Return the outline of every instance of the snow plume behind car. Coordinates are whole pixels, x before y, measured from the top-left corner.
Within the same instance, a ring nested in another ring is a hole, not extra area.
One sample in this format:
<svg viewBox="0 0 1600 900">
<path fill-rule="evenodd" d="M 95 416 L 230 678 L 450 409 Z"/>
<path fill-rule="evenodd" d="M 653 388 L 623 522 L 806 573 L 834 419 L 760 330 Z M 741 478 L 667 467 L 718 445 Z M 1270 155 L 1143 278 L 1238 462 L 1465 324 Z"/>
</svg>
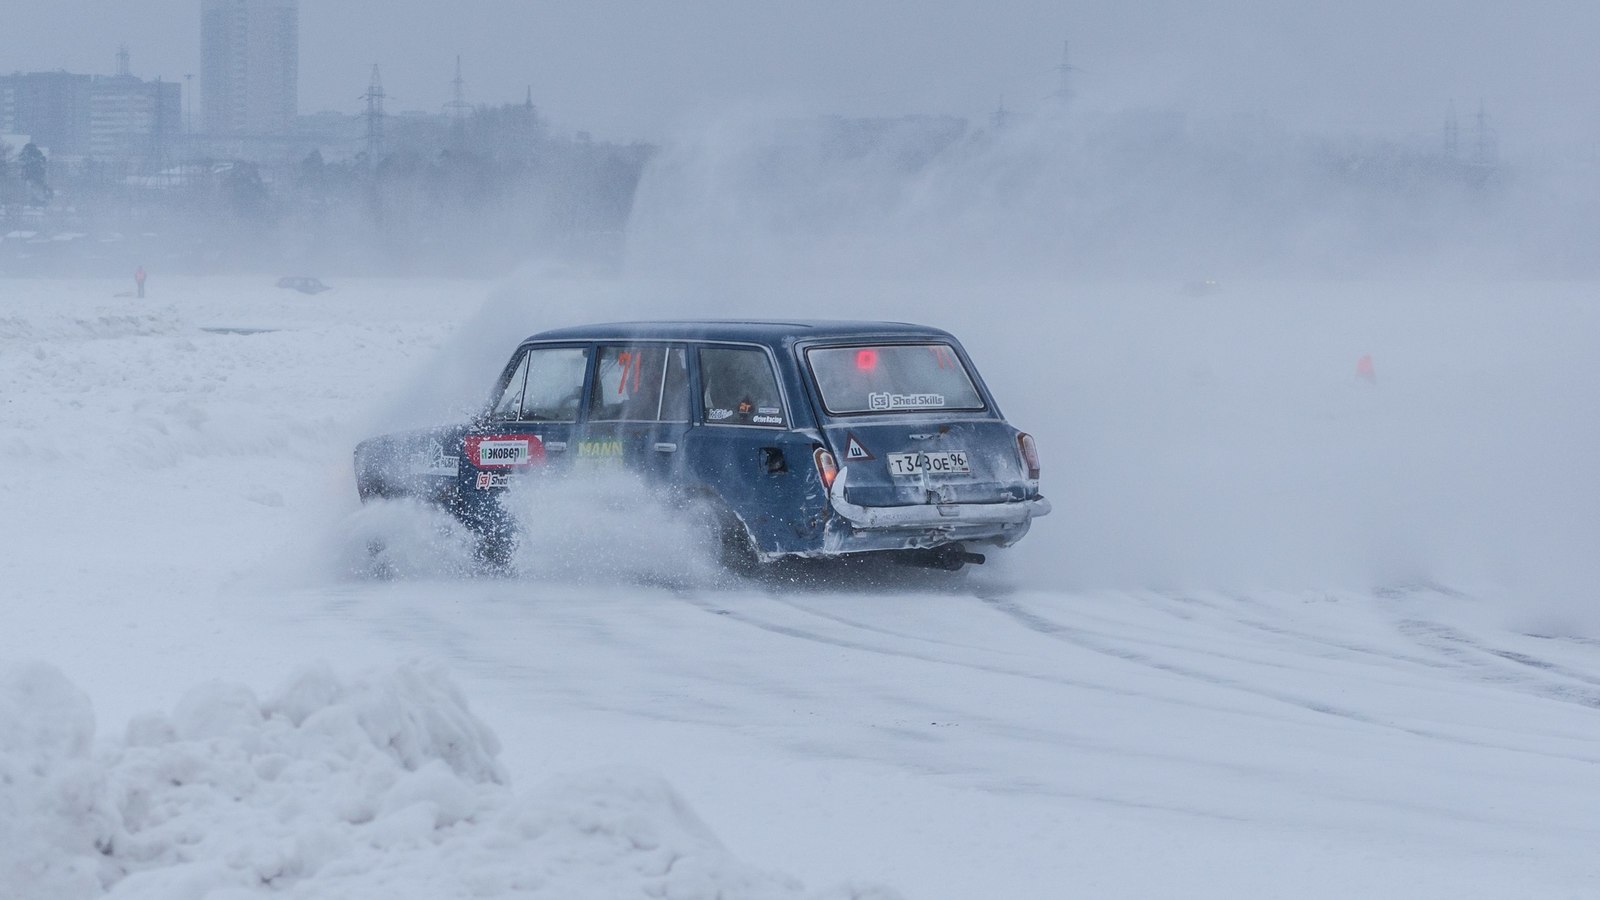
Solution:
<svg viewBox="0 0 1600 900">
<path fill-rule="evenodd" d="M 544 328 L 584 321 L 714 317 L 838 317 L 916 320 L 958 332 L 1011 419 L 1027 422 L 1048 460 L 1042 489 L 1059 500 L 1014 561 L 1025 582 L 1046 586 L 1220 590 L 1435 583 L 1511 590 L 1511 607 L 1548 604 L 1553 622 L 1581 617 L 1600 571 L 1588 547 L 1600 545 L 1599 421 L 1592 415 L 1600 373 L 1591 345 L 1600 325 L 1585 283 L 1534 280 L 1591 255 L 1563 251 L 1593 229 L 1560 227 L 1560 205 L 1537 202 L 1561 183 L 1524 182 L 1465 213 L 1451 190 L 1398 200 L 1329 179 L 1289 157 L 1266 169 L 1197 167 L 1174 145 L 1123 132 L 1126 141 L 1095 144 L 1093 131 L 1118 132 L 1116 121 L 1036 122 L 960 144 L 908 170 L 894 153 L 838 158 L 793 125 L 727 120 L 669 142 L 640 185 L 626 271 L 614 279 L 579 279 L 532 265 L 493 290 L 369 432 L 442 421 L 435 409 L 476 405 L 517 338 Z M 1196 126 L 1196 146 L 1248 163 L 1253 136 Z M 1282 187 L 1256 198 L 1236 196 L 1249 185 Z"/>
<path fill-rule="evenodd" d="M 960 144 L 908 170 L 896 154 L 830 155 L 826 124 L 721 121 L 669 144 L 641 182 L 626 273 L 613 281 L 574 281 L 528 269 L 498 289 L 488 307 L 512 324 L 478 371 L 473 390 L 503 358 L 513 333 L 576 320 L 804 316 L 917 320 L 958 332 L 1012 420 L 1027 421 L 1050 465 L 1042 489 L 1058 498 L 1057 511 L 1016 554 L 1028 581 L 1049 586 L 1247 590 L 1265 586 L 1429 584 L 1512 587 L 1518 601 L 1578 609 L 1600 574 L 1586 547 L 1600 544 L 1600 465 L 1586 449 L 1600 443 L 1593 337 L 1600 325 L 1583 284 L 1485 279 L 1476 274 L 1560 272 L 1549 252 L 1573 239 L 1534 197 L 1561 185 L 1528 184 L 1464 213 L 1454 188 L 1394 203 L 1289 159 L 1221 175 L 1186 163 L 1181 147 L 1121 133 L 1141 153 L 1130 157 L 1089 137 L 1123 127 L 1110 119 L 1064 124 L 1042 120 Z M 1196 126 L 1191 143 L 1248 162 L 1252 136 Z M 1266 179 L 1287 189 L 1264 199 L 1237 196 L 1238 187 Z"/>
<path fill-rule="evenodd" d="M 1588 345 L 1600 322 L 1581 284 L 1233 281 L 1219 294 L 1193 299 L 1176 282 L 1087 282 L 1022 279 L 925 280 L 713 278 L 697 288 L 680 278 L 644 276 L 600 285 L 556 285 L 531 277 L 502 284 L 486 307 L 525 317 L 557 294 L 600 316 L 626 317 L 628 303 L 660 290 L 637 314 L 778 316 L 793 308 L 824 316 L 920 317 L 958 332 L 1011 419 L 1028 422 L 1050 464 L 1042 482 L 1057 508 L 1003 566 L 1025 585 L 1120 589 L 1247 590 L 1442 584 L 1465 590 L 1509 589 L 1508 608 L 1541 610 L 1537 622 L 1594 622 L 1581 600 L 1600 576 L 1588 546 L 1600 542 L 1600 515 L 1589 501 L 1600 488 L 1600 464 L 1586 449 L 1600 442 L 1600 424 L 1590 415 L 1600 374 Z M 473 390 L 479 393 L 508 351 L 482 357 Z M 1357 371 L 1363 356 L 1371 359 L 1371 379 Z"/>
<path fill-rule="evenodd" d="M 693 504 L 675 501 L 631 472 L 616 469 L 581 470 L 515 480 L 500 502 L 514 522 L 517 538 L 511 565 L 512 574 L 537 581 L 640 583 L 676 585 L 710 584 L 723 578 L 714 563 L 707 524 Z"/>
<path fill-rule="evenodd" d="M 474 556 L 477 537 L 446 511 L 411 498 L 397 498 L 362 505 L 338 526 L 337 555 L 331 562 L 337 573 L 357 578 L 412 579 L 470 577 L 480 572 L 481 566 Z"/>
<path fill-rule="evenodd" d="M 488 576 L 526 580 L 535 597 L 540 583 L 703 586 L 727 580 L 714 561 L 709 541 L 710 525 L 696 505 L 671 499 L 633 473 L 617 469 L 582 469 L 550 474 L 518 475 L 497 500 L 516 536 L 514 552 L 504 566 L 491 566 L 476 555 L 478 536 L 445 510 L 413 499 L 399 498 L 364 504 L 336 527 L 338 552 L 330 562 L 336 572 L 347 577 L 422 580 Z"/>
</svg>

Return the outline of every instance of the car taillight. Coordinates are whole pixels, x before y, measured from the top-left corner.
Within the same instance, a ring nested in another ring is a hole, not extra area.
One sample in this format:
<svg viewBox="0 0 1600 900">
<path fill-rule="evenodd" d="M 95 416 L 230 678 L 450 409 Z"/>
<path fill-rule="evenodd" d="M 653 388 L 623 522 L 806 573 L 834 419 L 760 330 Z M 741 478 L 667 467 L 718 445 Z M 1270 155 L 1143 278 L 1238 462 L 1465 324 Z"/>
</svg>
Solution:
<svg viewBox="0 0 1600 900">
<path fill-rule="evenodd" d="M 1040 476 L 1040 462 L 1035 441 L 1030 434 L 1018 432 L 1017 441 L 1020 454 L 1027 471 L 1029 480 L 1038 480 Z"/>
<path fill-rule="evenodd" d="M 814 459 L 817 470 L 825 488 L 831 488 L 838 473 L 838 466 L 833 454 L 825 448 L 817 448 L 814 452 Z"/>
</svg>

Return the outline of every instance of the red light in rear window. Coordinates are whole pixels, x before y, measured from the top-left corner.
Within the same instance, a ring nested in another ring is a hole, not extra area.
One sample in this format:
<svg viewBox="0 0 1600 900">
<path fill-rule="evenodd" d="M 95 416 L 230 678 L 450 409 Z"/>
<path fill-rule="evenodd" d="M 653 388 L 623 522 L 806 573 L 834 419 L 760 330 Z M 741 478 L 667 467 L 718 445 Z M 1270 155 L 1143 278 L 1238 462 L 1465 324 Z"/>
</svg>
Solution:
<svg viewBox="0 0 1600 900">
<path fill-rule="evenodd" d="M 876 350 L 868 348 L 858 350 L 855 357 L 857 368 L 863 371 L 871 371 L 876 368 L 878 361 L 878 354 Z"/>
</svg>

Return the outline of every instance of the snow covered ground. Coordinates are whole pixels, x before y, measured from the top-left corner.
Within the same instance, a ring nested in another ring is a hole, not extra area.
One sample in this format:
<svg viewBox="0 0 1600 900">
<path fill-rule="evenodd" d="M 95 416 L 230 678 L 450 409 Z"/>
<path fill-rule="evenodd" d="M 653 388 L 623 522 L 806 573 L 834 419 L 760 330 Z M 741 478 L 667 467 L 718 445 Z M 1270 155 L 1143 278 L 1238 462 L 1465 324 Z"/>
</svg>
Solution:
<svg viewBox="0 0 1600 900">
<path fill-rule="evenodd" d="M 1251 284 L 1196 296 L 1170 284 L 792 284 L 761 289 L 526 276 L 505 283 L 356 281 L 311 298 L 250 278 L 160 279 L 142 302 L 111 281 L 0 281 L 0 897 L 837 897 L 1575 897 L 1600 895 L 1600 564 L 1597 289 L 1583 284 Z M 693 314 L 795 314 L 911 318 L 960 333 L 1014 422 L 1040 436 L 1055 513 L 1015 550 L 968 576 L 781 587 L 728 582 L 711 574 L 660 516 L 610 502 L 626 485 L 526 500 L 534 537 L 515 577 L 474 577 L 425 513 L 356 505 L 348 462 L 355 440 L 388 428 L 436 421 L 474 401 L 522 334 L 575 321 Z M 363 578 L 360 549 L 372 528 L 412 537 L 398 579 Z M 1355 373 L 1370 353 L 1376 379 Z"/>
</svg>

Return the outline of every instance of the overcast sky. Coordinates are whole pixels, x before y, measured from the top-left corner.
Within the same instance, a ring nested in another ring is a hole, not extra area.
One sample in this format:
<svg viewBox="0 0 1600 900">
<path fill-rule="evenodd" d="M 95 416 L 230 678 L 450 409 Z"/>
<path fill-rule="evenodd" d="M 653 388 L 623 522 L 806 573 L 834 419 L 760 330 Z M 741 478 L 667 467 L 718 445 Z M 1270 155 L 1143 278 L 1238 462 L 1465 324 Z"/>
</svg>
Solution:
<svg viewBox="0 0 1600 900">
<path fill-rule="evenodd" d="M 391 109 L 439 111 L 449 99 L 456 53 L 462 55 L 469 102 L 519 101 L 531 85 L 535 102 L 564 130 L 586 129 L 606 139 L 656 138 L 729 108 L 770 108 L 781 113 L 893 114 L 907 112 L 985 116 L 1000 102 L 1025 113 L 1053 90 L 1063 40 L 1071 41 L 1081 103 L 1091 106 L 1175 106 L 1203 113 L 1266 112 L 1294 126 L 1402 137 L 1436 133 L 1452 99 L 1466 119 L 1482 97 L 1510 155 L 1577 150 L 1600 141 L 1600 3 L 1593 0 L 1345 0 L 1338 2 L 1263 0 L 1088 0 L 1073 3 L 1036 0 L 802 0 L 698 0 L 301 0 L 301 111 L 358 111 L 374 62 L 380 66 Z M 8 4 L 0 24 L 0 71 L 112 72 L 118 43 L 129 44 L 135 74 L 174 80 L 199 71 L 199 0 L 21 0 Z"/>
</svg>

